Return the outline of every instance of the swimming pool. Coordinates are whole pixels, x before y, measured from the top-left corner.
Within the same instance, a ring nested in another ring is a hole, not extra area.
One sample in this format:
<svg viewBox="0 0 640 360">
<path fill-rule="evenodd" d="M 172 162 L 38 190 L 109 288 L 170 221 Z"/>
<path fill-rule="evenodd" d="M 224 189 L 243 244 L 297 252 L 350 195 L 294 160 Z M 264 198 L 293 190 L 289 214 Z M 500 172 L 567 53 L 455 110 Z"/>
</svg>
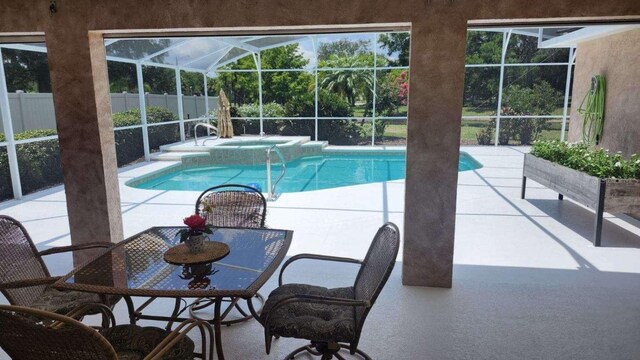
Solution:
<svg viewBox="0 0 640 360">
<path fill-rule="evenodd" d="M 277 192 L 281 193 L 300 192 L 371 183 L 403 179 L 405 175 L 405 152 L 395 152 L 388 154 L 372 153 L 368 154 L 361 151 L 345 153 L 329 153 L 317 156 L 308 156 L 286 163 L 286 174 L 277 187 Z M 131 180 L 127 185 L 142 189 L 169 190 L 202 191 L 210 187 L 223 184 L 245 184 L 256 183 L 260 185 L 263 192 L 266 192 L 266 174 L 265 165 L 235 165 L 231 166 L 213 166 L 184 168 L 171 171 L 145 180 L 140 178 Z M 458 170 L 465 171 L 479 168 L 483 166 L 467 153 L 461 151 Z M 280 174 L 280 164 L 272 164 L 273 180 Z"/>
</svg>

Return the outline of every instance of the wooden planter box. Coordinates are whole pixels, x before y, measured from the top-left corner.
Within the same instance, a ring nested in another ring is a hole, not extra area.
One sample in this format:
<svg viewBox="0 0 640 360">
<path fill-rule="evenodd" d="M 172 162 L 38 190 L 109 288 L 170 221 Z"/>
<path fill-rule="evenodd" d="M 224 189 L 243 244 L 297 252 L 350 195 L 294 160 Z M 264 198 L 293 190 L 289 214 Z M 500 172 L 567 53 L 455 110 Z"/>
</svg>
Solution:
<svg viewBox="0 0 640 360">
<path fill-rule="evenodd" d="M 601 242 L 603 215 L 605 211 L 611 213 L 623 213 L 640 216 L 640 181 L 632 179 L 623 180 L 619 179 L 603 179 L 542 159 L 530 154 L 525 154 L 521 198 L 525 199 L 526 181 L 528 177 L 542 185 L 559 193 L 558 199 L 562 200 L 563 196 L 567 196 L 573 200 L 595 211 L 596 215 L 593 242 L 595 246 L 600 246 Z"/>
</svg>

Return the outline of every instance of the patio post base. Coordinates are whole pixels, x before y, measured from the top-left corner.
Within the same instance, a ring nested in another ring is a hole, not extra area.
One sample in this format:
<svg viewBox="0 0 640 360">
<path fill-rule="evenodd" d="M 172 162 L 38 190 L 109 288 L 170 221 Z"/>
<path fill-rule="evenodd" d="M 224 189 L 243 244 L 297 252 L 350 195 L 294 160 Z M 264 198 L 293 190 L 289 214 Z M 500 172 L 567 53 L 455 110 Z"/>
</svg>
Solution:
<svg viewBox="0 0 640 360">
<path fill-rule="evenodd" d="M 312 342 L 312 343 L 296 349 L 284 358 L 286 360 L 293 360 L 299 354 L 306 352 L 314 356 L 321 357 L 321 360 L 329 360 L 335 358 L 339 360 L 347 360 L 340 353 L 341 350 L 347 350 L 348 346 L 336 343 L 324 343 L 326 342 L 318 343 Z M 369 360 L 373 360 L 370 356 L 364 352 L 358 349 L 354 352 L 359 355 L 362 359 Z"/>
</svg>

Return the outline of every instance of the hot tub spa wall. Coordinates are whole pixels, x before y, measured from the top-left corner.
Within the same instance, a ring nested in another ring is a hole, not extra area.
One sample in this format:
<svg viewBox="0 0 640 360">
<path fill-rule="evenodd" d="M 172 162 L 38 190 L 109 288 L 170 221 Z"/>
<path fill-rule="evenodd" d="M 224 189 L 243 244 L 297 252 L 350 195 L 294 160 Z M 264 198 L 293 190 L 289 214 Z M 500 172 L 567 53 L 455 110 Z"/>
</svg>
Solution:
<svg viewBox="0 0 640 360">
<path fill-rule="evenodd" d="M 577 44 L 577 54 L 574 75 L 574 79 L 568 140 L 573 143 L 581 140 L 582 125 L 583 117 L 577 111 L 585 95 L 590 89 L 592 76 L 600 74 L 605 76 L 606 84 L 605 115 L 602 141 L 600 145 L 604 148 L 613 151 L 621 151 L 626 158 L 635 153 L 640 153 L 640 96 L 640 67 L 639 63 L 640 53 L 640 30 L 631 30 Z"/>
<path fill-rule="evenodd" d="M 183 157 L 182 162 L 184 166 L 238 165 L 257 165 L 266 163 L 266 148 L 261 146 L 249 146 L 245 147 L 225 146 L 215 146 L 210 149 L 208 154 Z M 292 161 L 301 157 L 315 155 L 321 155 L 325 144 L 321 143 L 309 143 L 294 142 L 277 145 L 287 162 Z M 278 156 L 274 153 L 271 158 L 274 163 L 279 161 Z"/>
</svg>

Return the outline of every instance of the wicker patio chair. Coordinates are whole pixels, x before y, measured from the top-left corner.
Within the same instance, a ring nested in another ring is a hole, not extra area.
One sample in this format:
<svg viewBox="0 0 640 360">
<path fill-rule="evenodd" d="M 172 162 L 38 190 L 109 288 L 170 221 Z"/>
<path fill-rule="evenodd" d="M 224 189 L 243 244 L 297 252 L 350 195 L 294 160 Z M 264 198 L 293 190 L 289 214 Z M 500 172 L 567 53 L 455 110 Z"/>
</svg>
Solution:
<svg viewBox="0 0 640 360">
<path fill-rule="evenodd" d="M 266 200 L 260 191 L 252 187 L 244 185 L 227 184 L 210 188 L 204 191 L 197 199 L 195 212 L 199 214 L 207 219 L 207 223 L 216 227 L 234 227 L 261 228 L 265 226 L 266 212 Z"/>
<path fill-rule="evenodd" d="M 260 191 L 253 187 L 235 184 L 226 184 L 213 187 L 206 190 L 197 198 L 195 211 L 206 219 L 208 224 L 218 227 L 234 227 L 261 228 L 265 227 L 267 202 Z M 223 321 L 224 326 L 250 320 L 253 316 L 239 305 L 240 298 L 231 298 L 223 300 L 230 303 L 222 313 L 223 319 L 227 317 L 234 308 L 240 313 L 241 317 Z M 189 309 L 192 316 L 199 317 L 195 312 L 214 305 L 215 299 L 196 299 Z M 264 303 L 264 297 L 257 293 L 256 298 Z"/>
<path fill-rule="evenodd" d="M 57 313 L 64 314 L 83 304 L 92 303 L 103 303 L 111 308 L 120 298 L 116 296 L 102 296 L 90 293 L 71 291 L 61 291 L 48 287 L 60 278 L 51 276 L 42 258 L 47 255 L 79 250 L 111 247 L 111 243 L 91 243 L 59 247 L 38 251 L 26 230 L 20 222 L 8 216 L 0 215 L 0 290 L 7 299 L 11 305 L 24 306 Z"/>
<path fill-rule="evenodd" d="M 357 348 L 365 320 L 370 310 L 389 277 L 395 263 L 399 247 L 400 237 L 398 227 L 392 223 L 387 223 L 378 230 L 363 261 L 346 258 L 306 254 L 294 256 L 284 263 L 279 276 L 279 286 L 269 295 L 259 320 L 264 326 L 267 354 L 270 353 L 272 337 L 291 337 L 309 340 L 310 344 L 300 347 L 288 355 L 285 359 L 292 359 L 300 353 L 307 352 L 326 360 L 334 358 L 345 359 L 339 352 L 343 347 L 347 347 L 352 355 L 358 354 L 365 359 L 371 359 L 367 354 Z M 282 276 L 285 270 L 291 263 L 301 259 L 310 259 L 361 264 L 353 286 L 341 288 L 327 288 L 303 284 L 282 284 Z"/>
<path fill-rule="evenodd" d="M 190 360 L 196 357 L 212 359 L 213 353 L 213 331 L 208 323 L 191 319 L 182 323 L 172 332 L 153 327 L 141 327 L 134 325 L 115 325 L 115 320 L 109 308 L 101 304 L 83 306 L 74 310 L 67 316 L 31 308 L 15 306 L 0 306 L 0 347 L 14 360 L 40 360 L 45 359 L 68 360 L 136 360 L 140 359 L 151 360 Z M 86 314 L 101 312 L 108 326 L 98 331 L 81 323 L 77 320 Z M 195 353 L 195 344 L 186 334 L 197 327 L 203 340 L 201 353 Z M 207 335 L 209 340 L 207 345 Z"/>
</svg>

